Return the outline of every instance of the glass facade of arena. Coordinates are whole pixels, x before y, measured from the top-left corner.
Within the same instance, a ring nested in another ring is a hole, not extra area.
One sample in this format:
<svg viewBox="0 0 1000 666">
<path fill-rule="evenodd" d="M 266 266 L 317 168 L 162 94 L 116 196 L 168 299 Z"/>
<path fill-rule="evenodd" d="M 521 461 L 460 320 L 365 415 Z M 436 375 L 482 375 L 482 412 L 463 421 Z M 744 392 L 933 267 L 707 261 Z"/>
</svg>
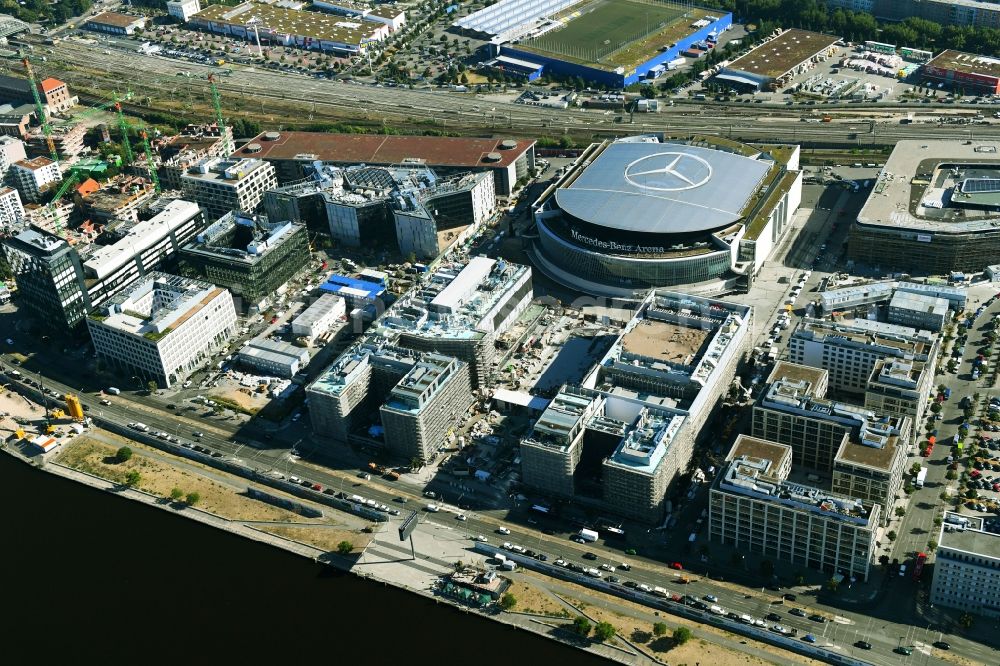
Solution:
<svg viewBox="0 0 1000 666">
<path fill-rule="evenodd" d="M 633 258 L 590 250 L 561 238 L 542 221 L 538 221 L 538 249 L 548 261 L 566 271 L 592 281 L 615 287 L 634 289 L 644 289 L 697 283 L 721 278 L 731 268 L 731 253 L 729 249 L 708 249 L 700 253 L 686 256 L 651 258 Z"/>
</svg>

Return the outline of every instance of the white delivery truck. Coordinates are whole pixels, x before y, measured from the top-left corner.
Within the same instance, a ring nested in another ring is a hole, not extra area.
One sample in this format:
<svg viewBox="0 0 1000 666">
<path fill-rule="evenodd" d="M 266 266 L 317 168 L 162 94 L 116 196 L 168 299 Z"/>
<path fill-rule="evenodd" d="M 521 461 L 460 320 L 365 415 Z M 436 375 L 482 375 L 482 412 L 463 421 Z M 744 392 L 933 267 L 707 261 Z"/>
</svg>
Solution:
<svg viewBox="0 0 1000 666">
<path fill-rule="evenodd" d="M 927 468 L 921 468 L 916 477 L 915 483 L 916 487 L 920 488 L 924 487 L 927 475 Z"/>
<path fill-rule="evenodd" d="M 579 531 L 578 536 L 583 540 L 587 542 L 596 542 L 599 537 L 599 533 L 596 531 L 584 528 Z"/>
</svg>

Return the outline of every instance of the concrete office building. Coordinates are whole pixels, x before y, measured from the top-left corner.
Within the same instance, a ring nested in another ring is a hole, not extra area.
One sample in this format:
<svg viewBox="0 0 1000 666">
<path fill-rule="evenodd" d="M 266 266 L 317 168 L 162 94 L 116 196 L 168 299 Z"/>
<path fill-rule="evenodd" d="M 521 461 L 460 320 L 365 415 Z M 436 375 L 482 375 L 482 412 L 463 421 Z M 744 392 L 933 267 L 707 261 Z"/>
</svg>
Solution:
<svg viewBox="0 0 1000 666">
<path fill-rule="evenodd" d="M 29 229 L 3 241 L 3 247 L 22 294 L 32 294 L 21 302 L 22 309 L 54 329 L 72 330 L 82 323 L 87 313 L 149 273 L 172 266 L 179 248 L 204 226 L 204 214 L 196 203 L 162 197 L 142 213 L 138 221 L 121 223 L 108 227 L 96 241 L 81 236 L 73 246 L 58 237 Z"/>
<path fill-rule="evenodd" d="M 496 198 L 492 171 L 468 174 L 440 183 L 432 189 L 411 191 L 402 197 L 393 210 L 397 243 L 401 254 L 406 257 L 411 254 L 423 259 L 433 259 L 453 245 L 471 237 L 492 215 L 496 209 Z"/>
<path fill-rule="evenodd" d="M 386 246 L 395 238 L 398 250 L 405 256 L 411 253 L 422 259 L 433 259 L 450 247 L 473 235 L 492 215 L 497 208 L 492 172 L 474 172 L 440 179 L 431 169 L 417 165 L 404 167 L 371 167 L 362 165 L 350 167 L 319 166 L 313 169 L 308 180 L 265 194 L 265 209 L 307 222 L 317 217 L 318 207 L 325 210 L 325 230 L 340 244 L 353 247 Z"/>
<path fill-rule="evenodd" d="M 253 159 L 239 159 L 207 158 L 190 167 L 180 178 L 182 190 L 186 198 L 198 202 L 205 210 L 209 219 L 217 219 L 234 210 L 249 213 L 255 212 L 262 201 L 265 192 L 277 185 L 273 167 L 264 161 Z"/>
<path fill-rule="evenodd" d="M 390 390 L 426 352 L 461 359 L 471 385 L 478 388 L 488 384 L 490 364 L 496 353 L 495 342 L 515 321 L 532 300 L 530 268 L 476 256 L 468 262 L 442 262 L 435 271 L 424 275 L 421 282 L 385 311 L 366 335 L 347 350 L 306 389 L 310 399 L 310 416 L 315 433 L 340 443 L 355 442 L 371 445 L 379 443 L 363 436 L 371 424 L 364 419 L 386 399 Z M 353 279 L 359 290 L 366 284 L 372 289 L 366 295 L 384 291 L 384 287 L 374 282 Z"/>
<path fill-rule="evenodd" d="M 346 316 L 346 305 L 344 299 L 332 294 L 323 294 L 291 322 L 291 332 L 295 336 L 304 338 L 311 342 L 331 329 Z"/>
<path fill-rule="evenodd" d="M 22 220 L 25 214 L 24 208 L 21 202 L 18 192 L 12 188 L 6 187 L 0 187 L 0 229 L 6 229 Z"/>
<path fill-rule="evenodd" d="M 42 193 L 63 179 L 58 164 L 47 157 L 41 156 L 30 159 L 21 160 L 12 164 L 8 172 L 8 179 L 19 192 L 23 201 L 37 203 L 42 199 Z"/>
<path fill-rule="evenodd" d="M 416 457 L 423 461 L 434 460 L 449 431 L 464 420 L 473 401 L 468 364 L 456 358 L 429 353 L 422 356 L 390 392 L 387 400 L 380 408 L 381 421 L 385 431 L 386 448 L 390 454 L 403 458 Z"/>
<path fill-rule="evenodd" d="M 472 385 L 478 389 L 491 383 L 490 371 L 496 354 L 496 339 L 511 325 L 530 303 L 533 297 L 531 271 L 528 267 L 482 257 L 474 257 L 466 263 L 446 263 L 441 265 L 420 288 L 415 288 L 406 294 L 380 318 L 373 330 L 374 334 L 393 341 L 394 345 L 457 357 L 468 364 Z"/>
<path fill-rule="evenodd" d="M 153 272 L 105 303 L 99 312 L 90 313 L 87 322 L 96 353 L 106 361 L 128 371 L 134 371 L 166 388 L 183 380 L 210 357 L 213 351 L 226 343 L 237 330 L 236 312 L 229 291 L 207 283 L 157 272 Z"/>
<path fill-rule="evenodd" d="M 880 414 L 909 417 L 914 424 L 922 424 L 928 404 L 928 399 L 935 387 L 933 369 L 925 362 L 916 360 L 887 358 L 876 360 L 865 391 L 864 405 L 868 409 Z"/>
<path fill-rule="evenodd" d="M 4 180 L 10 167 L 15 163 L 26 159 L 25 145 L 23 141 L 13 136 L 0 136 L 0 181 Z"/>
<path fill-rule="evenodd" d="M 317 162 L 333 166 L 358 165 L 400 167 L 428 167 L 441 177 L 476 171 L 493 172 L 496 195 L 509 197 L 519 180 L 526 177 L 535 167 L 535 141 L 525 140 L 385 135 L 333 134 L 320 132 L 268 131 L 259 135 L 233 153 L 233 157 L 264 159 L 274 165 L 281 183 L 285 185 L 301 180 Z"/>
<path fill-rule="evenodd" d="M 73 328 L 82 322 L 89 309 L 83 282 L 83 269 L 79 255 L 73 247 L 58 237 L 29 228 L 3 241 L 4 254 L 11 268 L 18 290 L 20 311 L 30 314 L 35 320 L 55 329 Z"/>
<path fill-rule="evenodd" d="M 877 414 L 866 408 L 826 399 L 827 371 L 785 362 L 779 362 L 771 373 L 767 390 L 761 394 L 753 409 L 752 433 L 754 437 L 791 446 L 794 465 L 828 473 L 832 472 L 846 437 L 850 442 L 876 449 L 888 449 L 889 469 L 896 469 L 896 457 L 905 458 L 905 451 L 912 435 L 913 422 L 908 417 Z"/>
<path fill-rule="evenodd" d="M 264 338 L 256 338 L 247 342 L 238 352 L 236 358 L 240 364 L 264 375 L 286 378 L 291 378 L 307 365 L 310 359 L 310 355 L 306 349 L 283 342 L 277 342 Z"/>
<path fill-rule="evenodd" d="M 856 263 L 882 271 L 895 270 L 924 275 L 945 274 L 954 271 L 973 273 L 981 271 L 1000 257 L 1000 217 L 997 212 L 1000 202 L 997 189 L 1000 173 L 995 155 L 977 141 L 920 139 L 897 142 L 849 233 L 847 257 Z"/>
<path fill-rule="evenodd" d="M 790 450 L 788 446 L 740 435 L 727 458 L 728 462 L 712 484 L 709 496 L 709 539 L 742 551 L 757 553 L 765 557 L 834 574 L 839 573 L 851 579 L 867 580 L 876 551 L 876 542 L 882 509 L 879 505 L 788 480 Z"/>
<path fill-rule="evenodd" d="M 310 418 L 314 433 L 319 436 L 331 439 L 338 443 L 355 443 L 371 445 L 373 440 L 364 436 L 372 424 L 366 420 L 371 411 L 378 408 L 388 397 L 389 392 L 421 357 L 421 352 L 388 345 L 382 340 L 372 336 L 363 339 L 343 354 L 306 389 L 310 400 Z"/>
<path fill-rule="evenodd" d="M 523 483 L 529 487 L 546 489 L 551 495 L 569 499 L 576 494 L 574 476 L 582 455 L 584 430 L 591 417 L 603 409 L 603 398 L 583 389 L 564 387 L 551 401 L 535 422 L 530 433 L 521 441 L 520 452 Z"/>
<path fill-rule="evenodd" d="M 278 289 L 309 263 L 309 249 L 307 232 L 304 225 L 283 221 L 269 221 L 265 216 L 230 211 L 183 246 L 179 253 L 182 274 L 201 277 L 213 283 L 228 287 L 232 291 L 240 309 L 245 312 L 256 312 L 268 306 Z"/>
<path fill-rule="evenodd" d="M 794 363 L 824 369 L 830 373 L 830 387 L 838 392 L 864 394 L 876 363 L 879 359 L 894 358 L 923 362 L 928 372 L 932 369 L 939 350 L 938 337 L 929 331 L 918 331 L 913 328 L 854 318 L 850 323 L 825 321 L 807 317 L 802 319 L 790 337 L 788 347 L 788 360 Z"/>
<path fill-rule="evenodd" d="M 983 518 L 966 516 L 946 511 L 938 538 L 930 596 L 930 603 L 992 618 L 1000 617 L 1000 534 L 986 529 Z"/>
<path fill-rule="evenodd" d="M 752 313 L 749 307 L 665 291 L 654 291 L 638 306 L 636 316 L 629 322 L 604 358 L 586 375 L 582 386 L 563 386 L 521 443 L 521 478 L 532 490 L 563 497 L 589 498 L 608 511 L 648 523 L 658 522 L 663 516 L 665 497 L 672 483 L 687 469 L 698 436 L 722 394 L 729 389 L 735 369 L 747 350 Z"/>
</svg>

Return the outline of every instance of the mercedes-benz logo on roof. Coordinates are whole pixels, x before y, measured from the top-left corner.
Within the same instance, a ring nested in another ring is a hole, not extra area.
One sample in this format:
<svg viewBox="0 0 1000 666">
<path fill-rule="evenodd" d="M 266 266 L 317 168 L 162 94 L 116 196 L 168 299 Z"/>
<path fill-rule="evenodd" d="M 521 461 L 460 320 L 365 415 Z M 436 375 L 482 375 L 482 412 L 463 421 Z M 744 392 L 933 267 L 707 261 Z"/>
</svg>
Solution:
<svg viewBox="0 0 1000 666">
<path fill-rule="evenodd" d="M 681 191 L 697 188 L 709 181 L 712 175 L 712 167 L 704 158 L 692 154 L 672 151 L 645 156 L 628 164 L 625 169 L 624 176 L 629 183 L 639 188 L 665 192 Z"/>
</svg>

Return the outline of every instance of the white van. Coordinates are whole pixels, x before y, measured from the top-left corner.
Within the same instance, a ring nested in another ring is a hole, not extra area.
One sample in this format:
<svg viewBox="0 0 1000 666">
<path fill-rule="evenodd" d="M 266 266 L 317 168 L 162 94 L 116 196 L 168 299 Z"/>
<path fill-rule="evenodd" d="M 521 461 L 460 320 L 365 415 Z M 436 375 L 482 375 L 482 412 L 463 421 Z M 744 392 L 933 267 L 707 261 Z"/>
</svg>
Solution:
<svg viewBox="0 0 1000 666">
<path fill-rule="evenodd" d="M 119 395 L 121 390 L 115 387 L 109 387 L 104 391 L 108 394 L 115 395 Z"/>
<path fill-rule="evenodd" d="M 438 512 L 440 510 L 438 506 L 437 505 L 432 503 L 433 504 L 427 504 L 425 508 L 426 511 L 434 513 Z"/>
</svg>

